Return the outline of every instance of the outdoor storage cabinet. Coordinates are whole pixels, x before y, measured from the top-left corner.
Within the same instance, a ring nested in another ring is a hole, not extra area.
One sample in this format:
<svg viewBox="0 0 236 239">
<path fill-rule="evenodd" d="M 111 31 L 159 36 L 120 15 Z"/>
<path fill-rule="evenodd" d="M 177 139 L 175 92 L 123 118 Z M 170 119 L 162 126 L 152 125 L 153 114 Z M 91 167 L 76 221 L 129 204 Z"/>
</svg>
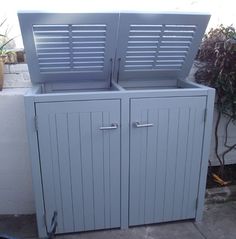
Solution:
<svg viewBox="0 0 236 239">
<path fill-rule="evenodd" d="M 212 89 L 186 80 L 209 19 L 208 14 L 154 13 L 18 13 L 33 87 L 25 97 L 26 114 L 31 157 L 38 227 L 40 237 L 45 236 L 56 228 L 56 233 L 62 233 L 113 228 L 126 228 L 131 226 L 187 219 L 201 219 L 203 209 L 212 120 L 214 93 Z"/>
</svg>

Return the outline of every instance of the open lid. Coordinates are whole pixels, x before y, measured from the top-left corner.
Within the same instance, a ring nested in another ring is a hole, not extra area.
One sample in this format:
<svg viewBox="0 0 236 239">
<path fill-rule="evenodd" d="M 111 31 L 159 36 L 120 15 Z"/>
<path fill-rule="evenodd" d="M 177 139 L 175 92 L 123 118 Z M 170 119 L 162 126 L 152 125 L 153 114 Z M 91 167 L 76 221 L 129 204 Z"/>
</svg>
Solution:
<svg viewBox="0 0 236 239">
<path fill-rule="evenodd" d="M 152 81 L 170 79 L 183 79 L 188 75 L 204 33 L 210 17 L 210 15 L 204 14 L 156 13 L 152 14 L 148 13 L 121 13 L 119 25 L 116 69 L 116 75 L 119 81 L 127 82 L 128 81 Z"/>
<path fill-rule="evenodd" d="M 112 62 L 115 55 L 116 44 L 117 28 L 119 17 L 119 13 L 82 13 L 78 14 L 74 13 L 45 13 L 23 12 L 18 14 L 30 74 L 32 83 L 61 82 L 96 82 L 96 87 L 106 87 L 110 82 L 111 73 L 113 62 Z"/>
</svg>

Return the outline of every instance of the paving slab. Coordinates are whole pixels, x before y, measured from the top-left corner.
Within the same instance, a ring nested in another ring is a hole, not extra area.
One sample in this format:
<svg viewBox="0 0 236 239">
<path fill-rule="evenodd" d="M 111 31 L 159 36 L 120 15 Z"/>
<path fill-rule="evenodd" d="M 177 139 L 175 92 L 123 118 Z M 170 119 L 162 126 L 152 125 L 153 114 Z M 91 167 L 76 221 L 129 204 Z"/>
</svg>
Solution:
<svg viewBox="0 0 236 239">
<path fill-rule="evenodd" d="M 0 234 L 2 235 L 6 235 L 17 238 L 28 238 L 37 237 L 37 235 L 36 220 L 35 215 L 1 215 L 0 218 Z"/>
<path fill-rule="evenodd" d="M 229 202 L 220 204 L 212 204 L 206 205 L 202 222 L 198 223 L 195 223 L 196 226 L 201 233 L 204 234 L 205 238 L 210 239 L 236 239 L 236 201 L 231 201 L 233 202 Z"/>
<path fill-rule="evenodd" d="M 133 227 L 127 230 L 119 230 L 121 229 L 89 232 L 69 234 L 57 236 L 55 239 L 124 239 L 236 239 L 236 201 L 230 202 L 219 204 L 209 204 L 205 206 L 203 221 L 199 223 L 196 223 L 189 221 L 159 224 L 148 226 Z M 13 237 L 30 239 L 37 238 L 37 233 L 35 215 L 22 215 L 20 216 L 0 216 L 0 234 L 6 234 Z"/>
<path fill-rule="evenodd" d="M 71 234 L 59 236 L 55 237 L 58 239 L 115 239 L 173 239 L 171 238 L 178 239 L 204 239 L 200 232 L 195 227 L 192 222 L 178 222 L 178 223 L 156 224 L 158 225 L 146 226 L 136 227 L 125 230 L 111 230 L 92 232 L 81 233 L 75 234 Z"/>
<path fill-rule="evenodd" d="M 150 236 L 151 235 L 152 236 L 151 239 L 176 239 L 204 239 L 203 235 L 197 230 L 193 223 L 194 222 L 181 222 L 177 223 L 170 223 L 156 226 L 151 228 Z"/>
</svg>

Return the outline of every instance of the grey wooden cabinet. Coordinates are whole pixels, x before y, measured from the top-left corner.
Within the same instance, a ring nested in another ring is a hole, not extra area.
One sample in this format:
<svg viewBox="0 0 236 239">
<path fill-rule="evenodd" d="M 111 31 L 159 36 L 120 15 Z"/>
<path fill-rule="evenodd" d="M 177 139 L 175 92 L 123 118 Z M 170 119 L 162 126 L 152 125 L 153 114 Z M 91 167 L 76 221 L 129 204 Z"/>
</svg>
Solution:
<svg viewBox="0 0 236 239">
<path fill-rule="evenodd" d="M 187 77 L 209 19 L 209 14 L 169 13 L 48 13 L 20 12 L 19 18 L 31 79 L 33 86 L 25 96 L 26 115 L 29 141 L 38 228 L 39 236 L 44 237 L 56 229 L 55 233 L 65 233 L 114 228 L 126 229 L 130 226 L 189 219 L 201 220 L 203 210 L 214 101 L 214 89 L 188 81 Z"/>
<path fill-rule="evenodd" d="M 204 118 L 206 103 L 206 97 L 183 97 L 175 98 L 170 98 L 135 99 L 131 101 L 131 110 L 130 117 L 131 121 L 130 146 L 130 193 L 129 210 L 130 214 L 129 221 L 129 225 L 138 225 L 177 220 L 189 218 L 194 218 L 196 210 L 197 197 L 203 138 L 204 128 Z"/>
<path fill-rule="evenodd" d="M 43 192 L 45 203 L 47 225 L 49 225 L 54 211 L 58 211 L 58 233 L 120 227 L 120 100 L 100 100 L 98 101 L 85 101 L 46 103 L 40 103 L 36 105 L 36 112 L 37 116 L 39 148 L 41 167 Z M 114 129 L 109 129 L 109 127 L 114 127 Z"/>
</svg>

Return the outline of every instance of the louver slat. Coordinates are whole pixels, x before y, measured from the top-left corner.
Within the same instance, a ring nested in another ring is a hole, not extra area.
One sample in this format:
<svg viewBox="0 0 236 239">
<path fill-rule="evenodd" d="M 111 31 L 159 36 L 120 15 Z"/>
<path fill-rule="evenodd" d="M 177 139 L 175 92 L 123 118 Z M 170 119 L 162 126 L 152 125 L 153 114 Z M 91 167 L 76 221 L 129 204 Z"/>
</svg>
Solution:
<svg viewBox="0 0 236 239">
<path fill-rule="evenodd" d="M 75 84 L 82 88 L 87 87 L 105 88 L 110 86 L 110 78 L 112 69 L 112 60 L 114 60 L 115 55 L 119 17 L 118 13 L 63 13 L 32 13 L 18 13 L 20 22 L 23 40 L 25 47 L 31 79 L 33 83 L 45 83 L 54 84 L 57 82 L 63 83 Z"/>
<path fill-rule="evenodd" d="M 60 26 L 56 25 L 34 25 L 33 29 L 35 41 L 36 49 L 39 59 L 39 66 L 40 72 L 45 72 L 49 73 L 58 72 L 74 72 L 93 71 L 102 72 L 104 67 L 105 44 L 106 36 L 106 25 L 64 25 Z M 83 55 L 85 54 L 90 54 L 90 60 L 85 59 L 81 57 L 72 57 L 75 55 Z M 86 38 L 93 36 L 93 41 L 78 41 L 79 37 Z M 62 53 L 70 56 L 66 58 L 58 58 L 57 53 Z M 101 58 L 97 61 L 96 59 L 98 52 Z M 61 41 L 60 42 L 61 37 L 66 37 Z M 51 53 L 49 58 L 46 54 Z M 45 39 L 42 43 L 41 39 Z M 102 41 L 99 39 L 103 39 Z M 45 53 L 45 55 L 41 54 Z"/>
<path fill-rule="evenodd" d="M 118 81 L 123 81 L 132 79 L 149 80 L 155 80 L 167 78 L 176 80 L 185 77 L 188 73 L 191 66 L 203 33 L 209 19 L 209 15 L 161 14 L 156 15 L 146 14 L 138 14 L 123 13 L 120 17 L 120 21 L 119 36 L 121 36 L 118 40 L 118 58 L 121 62 L 117 66 L 116 72 L 119 77 Z"/>
<path fill-rule="evenodd" d="M 185 59 L 184 55 L 188 53 L 195 32 L 196 26 L 180 25 L 152 25 L 150 28 L 150 25 L 138 25 L 134 26 L 131 24 L 128 37 L 129 37 L 126 53 L 125 66 L 125 71 L 136 70 L 138 71 L 143 70 L 147 70 L 151 68 L 154 70 L 176 70 L 180 71 Z M 172 60 L 164 61 L 159 59 L 159 51 L 161 56 L 176 57 L 182 57 L 182 60 Z M 139 40 L 132 41 L 131 39 L 140 37 L 147 38 L 147 37 L 158 38 L 158 41 L 137 41 Z M 147 60 L 140 60 L 140 53 L 144 57 L 152 57 L 153 60 L 145 61 Z M 173 39 L 178 38 L 178 41 L 167 41 L 165 38 L 168 37 Z M 133 57 L 132 61 L 128 60 L 131 55 Z M 188 40 L 186 42 L 186 36 Z M 156 61 L 153 59 L 156 58 Z"/>
</svg>

